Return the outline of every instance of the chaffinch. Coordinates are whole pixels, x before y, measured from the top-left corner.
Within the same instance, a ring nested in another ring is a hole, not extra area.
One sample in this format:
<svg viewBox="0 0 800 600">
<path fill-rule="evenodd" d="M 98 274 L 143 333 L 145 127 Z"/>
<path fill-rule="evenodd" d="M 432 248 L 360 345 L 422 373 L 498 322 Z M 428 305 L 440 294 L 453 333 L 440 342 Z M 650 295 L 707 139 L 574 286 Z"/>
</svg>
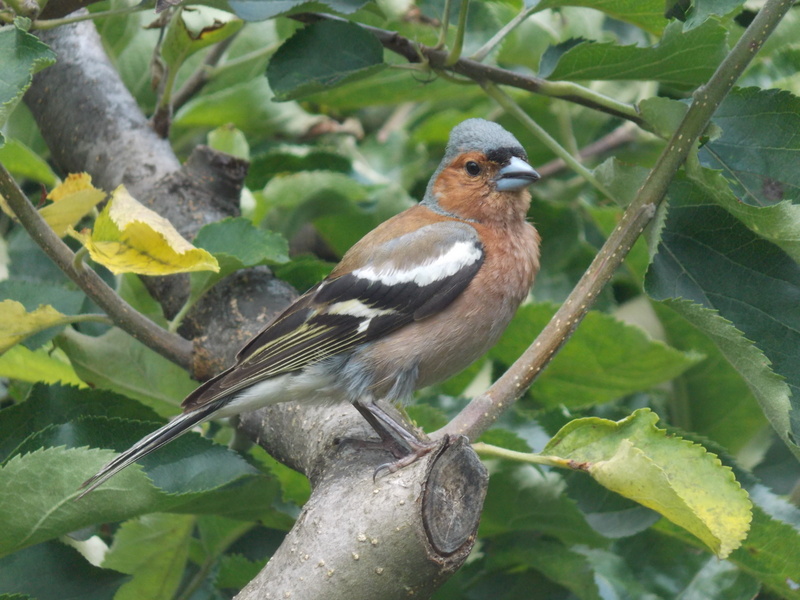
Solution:
<svg viewBox="0 0 800 600">
<path fill-rule="evenodd" d="M 411 463 L 431 448 L 377 405 L 376 400 L 396 401 L 408 398 L 414 390 L 446 379 L 475 361 L 497 341 L 521 302 L 526 298 L 539 267 L 539 235 L 526 218 L 531 200 L 527 187 L 540 178 L 516 138 L 496 123 L 470 118 L 453 129 L 442 161 L 434 173 L 421 203 L 384 222 L 354 245 L 326 278 L 301 297 L 240 350 L 234 365 L 199 387 L 184 400 L 182 414 L 114 459 L 83 484 L 86 494 L 122 469 L 200 423 L 284 401 L 308 401 L 317 398 L 352 402 L 379 435 L 384 445 L 397 460 L 382 467 L 392 470 Z"/>
</svg>

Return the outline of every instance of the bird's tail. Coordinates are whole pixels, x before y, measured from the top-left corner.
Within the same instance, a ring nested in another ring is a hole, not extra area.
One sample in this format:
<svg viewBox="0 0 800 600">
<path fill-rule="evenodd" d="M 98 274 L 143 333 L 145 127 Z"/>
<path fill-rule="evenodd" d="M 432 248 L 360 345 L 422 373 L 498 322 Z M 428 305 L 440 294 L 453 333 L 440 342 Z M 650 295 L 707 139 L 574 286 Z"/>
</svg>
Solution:
<svg viewBox="0 0 800 600">
<path fill-rule="evenodd" d="M 83 490 L 78 500 L 105 482 L 126 467 L 175 439 L 196 425 L 212 417 L 218 407 L 218 403 L 211 403 L 201 408 L 180 415 L 162 427 L 143 438 L 130 448 L 119 455 L 100 469 L 95 475 L 85 481 L 79 488 Z"/>
</svg>

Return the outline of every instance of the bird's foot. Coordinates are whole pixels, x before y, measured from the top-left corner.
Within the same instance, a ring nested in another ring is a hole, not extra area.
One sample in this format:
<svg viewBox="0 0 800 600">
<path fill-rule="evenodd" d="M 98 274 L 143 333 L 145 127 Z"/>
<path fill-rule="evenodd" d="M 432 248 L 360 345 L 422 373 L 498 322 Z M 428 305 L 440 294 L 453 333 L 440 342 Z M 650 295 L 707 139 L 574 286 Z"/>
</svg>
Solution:
<svg viewBox="0 0 800 600">
<path fill-rule="evenodd" d="M 376 468 L 373 474 L 373 482 L 381 477 L 396 472 L 401 469 L 412 464 L 442 445 L 442 441 L 433 441 L 423 442 L 420 440 L 418 444 L 404 455 L 399 457 L 395 455 L 396 460 L 382 464 Z M 443 443 L 447 444 L 448 440 L 446 438 Z"/>
<path fill-rule="evenodd" d="M 380 465 L 374 472 L 373 479 L 392 473 L 412 464 L 441 445 L 441 441 L 423 440 L 373 401 L 369 400 L 362 402 L 354 402 L 354 406 L 364 417 L 380 437 L 380 440 L 346 440 L 362 447 L 378 448 L 389 452 L 396 460 Z"/>
</svg>

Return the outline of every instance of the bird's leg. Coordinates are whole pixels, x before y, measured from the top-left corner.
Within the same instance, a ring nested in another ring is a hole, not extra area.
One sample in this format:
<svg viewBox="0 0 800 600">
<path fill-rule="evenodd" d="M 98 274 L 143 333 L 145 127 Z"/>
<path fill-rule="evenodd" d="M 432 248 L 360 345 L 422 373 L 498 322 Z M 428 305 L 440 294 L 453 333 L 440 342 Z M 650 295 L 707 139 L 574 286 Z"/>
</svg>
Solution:
<svg viewBox="0 0 800 600">
<path fill-rule="evenodd" d="M 355 407 L 381 438 L 381 446 L 392 454 L 396 460 L 379 466 L 374 473 L 375 479 L 384 472 L 391 473 L 411 464 L 437 447 L 438 443 L 420 439 L 392 416 L 381 408 L 372 398 L 362 401 L 357 401 L 353 403 Z"/>
<path fill-rule="evenodd" d="M 390 452 L 397 460 L 408 455 L 410 450 L 408 445 L 398 440 L 397 436 L 392 434 L 383 424 L 381 420 L 375 416 L 368 406 L 374 407 L 376 406 L 372 400 L 364 402 L 358 401 L 352 402 L 354 406 L 380 437 L 380 441 L 358 440 L 350 440 L 363 447 L 378 447 Z"/>
</svg>

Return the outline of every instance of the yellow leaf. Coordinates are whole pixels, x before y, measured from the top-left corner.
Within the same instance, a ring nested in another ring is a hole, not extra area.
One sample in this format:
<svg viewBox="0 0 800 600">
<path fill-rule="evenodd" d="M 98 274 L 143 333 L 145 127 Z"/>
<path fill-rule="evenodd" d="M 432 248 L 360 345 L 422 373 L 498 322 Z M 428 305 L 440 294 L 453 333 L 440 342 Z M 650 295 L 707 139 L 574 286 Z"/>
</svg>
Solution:
<svg viewBox="0 0 800 600">
<path fill-rule="evenodd" d="M 3 300 L 0 304 L 0 355 L 26 338 L 35 333 L 64 322 L 65 316 L 49 305 L 43 305 L 31 312 L 27 312 L 21 303 L 13 300 Z"/>
<path fill-rule="evenodd" d="M 182 237 L 167 220 L 134 199 L 123 186 L 119 186 L 112 194 L 111 200 L 96 220 L 93 232 L 75 234 L 87 248 L 93 260 L 105 266 L 115 274 L 129 272 L 146 275 L 164 275 L 176 273 L 208 270 L 218 272 L 219 266 L 215 258 L 205 250 L 196 248 Z"/>
<path fill-rule="evenodd" d="M 40 209 L 39 213 L 57 234 L 62 237 L 84 216 L 106 197 L 105 192 L 91 185 L 91 176 L 85 173 L 80 174 L 70 174 L 64 182 L 52 190 L 46 197 L 54 202 Z"/>
<path fill-rule="evenodd" d="M 66 180 L 52 190 L 46 197 L 53 202 L 58 202 L 75 193 L 82 191 L 96 189 L 91 183 L 92 179 L 90 175 L 85 173 L 73 173 L 68 175 Z"/>
<path fill-rule="evenodd" d="M 2 194 L 0 194 L 0 210 L 11 218 L 12 220 L 17 221 L 17 217 L 11 208 Z"/>
<path fill-rule="evenodd" d="M 627 418 L 615 422 L 595 417 L 577 419 L 564 426 L 547 445 L 544 452 L 553 456 L 570 460 L 575 467 L 587 472 L 603 486 L 655 510 L 701 539 L 719 558 L 724 558 L 741 545 L 749 529 L 752 513 L 752 505 L 746 492 L 735 479 L 730 468 L 722 465 L 718 458 L 699 445 L 667 433 L 655 426 L 659 416 L 647 409 L 639 409 Z"/>
</svg>

